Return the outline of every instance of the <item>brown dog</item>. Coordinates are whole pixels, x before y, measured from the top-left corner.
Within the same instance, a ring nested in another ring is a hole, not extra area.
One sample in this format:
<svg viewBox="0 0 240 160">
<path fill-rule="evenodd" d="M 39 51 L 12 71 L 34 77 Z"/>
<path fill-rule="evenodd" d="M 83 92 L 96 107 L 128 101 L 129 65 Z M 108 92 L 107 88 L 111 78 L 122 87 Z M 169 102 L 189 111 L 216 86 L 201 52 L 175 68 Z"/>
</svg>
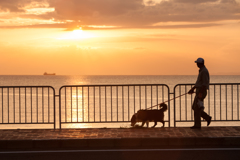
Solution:
<svg viewBox="0 0 240 160">
<path fill-rule="evenodd" d="M 165 124 L 164 119 L 164 113 L 167 109 L 167 105 L 165 103 L 161 103 L 163 104 L 160 104 L 161 109 L 159 110 L 140 110 L 132 116 L 131 121 L 131 126 L 133 126 L 138 122 L 142 122 L 141 128 L 142 127 L 143 127 L 145 123 L 147 123 L 147 127 L 149 126 L 149 122 L 155 122 L 153 127 L 152 125 L 152 129 L 153 128 L 157 125 L 157 122 L 162 122 L 163 126 L 162 126 L 163 128 Z"/>
</svg>

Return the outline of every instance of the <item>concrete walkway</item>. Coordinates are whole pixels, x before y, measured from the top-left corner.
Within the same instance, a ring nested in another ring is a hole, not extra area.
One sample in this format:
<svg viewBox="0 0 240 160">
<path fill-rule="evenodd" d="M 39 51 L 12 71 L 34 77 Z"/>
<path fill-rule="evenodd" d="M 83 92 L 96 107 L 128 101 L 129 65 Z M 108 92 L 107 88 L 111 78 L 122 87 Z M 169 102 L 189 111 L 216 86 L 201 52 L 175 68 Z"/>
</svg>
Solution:
<svg viewBox="0 0 240 160">
<path fill-rule="evenodd" d="M 89 129 L 64 129 L 60 130 L 44 129 L 29 129 L 7 130 L 0 130 L 0 150 L 37 150 L 42 149 L 46 150 L 57 149 L 97 149 L 110 148 L 114 149 L 123 148 L 180 148 L 203 147 L 240 147 L 240 127 L 202 127 L 202 129 L 191 129 L 186 127 L 170 128 L 111 128 Z"/>
</svg>

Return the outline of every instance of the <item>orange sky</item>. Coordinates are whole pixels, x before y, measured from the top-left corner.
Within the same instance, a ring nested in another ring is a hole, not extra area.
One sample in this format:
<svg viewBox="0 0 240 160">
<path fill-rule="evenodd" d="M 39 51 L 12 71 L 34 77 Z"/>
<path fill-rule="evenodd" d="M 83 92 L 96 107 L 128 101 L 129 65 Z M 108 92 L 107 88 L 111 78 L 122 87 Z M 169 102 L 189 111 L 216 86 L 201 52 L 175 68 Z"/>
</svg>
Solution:
<svg viewBox="0 0 240 160">
<path fill-rule="evenodd" d="M 197 75 L 198 69 L 194 62 L 199 57 L 203 57 L 211 74 L 240 74 L 240 0 L 139 0 L 38 0 L 0 0 L 0 75 L 41 75 L 45 72 L 55 73 L 58 75 Z"/>
</svg>

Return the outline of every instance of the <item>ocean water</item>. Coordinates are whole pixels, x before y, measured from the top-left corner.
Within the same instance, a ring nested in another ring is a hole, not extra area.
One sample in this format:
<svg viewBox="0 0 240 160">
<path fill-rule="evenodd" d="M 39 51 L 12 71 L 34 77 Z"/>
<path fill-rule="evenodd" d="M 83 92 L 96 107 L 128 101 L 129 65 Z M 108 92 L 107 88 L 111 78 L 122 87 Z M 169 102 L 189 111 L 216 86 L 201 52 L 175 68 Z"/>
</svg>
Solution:
<svg viewBox="0 0 240 160">
<path fill-rule="evenodd" d="M 104 85 L 111 84 L 109 85 L 116 84 L 165 84 L 169 86 L 171 91 L 176 84 L 195 83 L 196 79 L 197 79 L 197 75 L 176 75 L 178 76 L 172 75 L 141 75 L 133 76 L 125 75 L 127 76 L 121 75 L 119 76 L 115 75 L 97 76 L 99 75 L 93 76 L 59 76 L 61 75 L 49 76 L 35 75 L 31 76 L 25 75 L 20 76 L 18 75 L 0 75 L 0 86 L 53 86 L 57 90 L 64 85 Z M 240 75 L 212 75 L 210 78 L 210 83 L 240 83 Z"/>
<path fill-rule="evenodd" d="M 164 84 L 168 85 L 170 89 L 171 94 L 175 85 L 180 84 L 184 84 L 195 83 L 196 79 L 197 79 L 197 75 L 181 75 L 183 76 L 177 75 L 178 76 L 170 75 L 149 75 L 127 76 L 129 75 L 123 76 L 124 75 L 119 76 L 115 75 L 103 76 L 60 76 L 61 75 L 49 76 L 37 75 L 31 76 L 25 75 L 27 76 L 11 75 L 0 75 L 0 86 L 52 86 L 55 90 L 57 95 L 61 86 L 68 85 L 108 85 L 131 84 Z M 236 75 L 212 75 L 210 78 L 210 83 L 240 83 L 240 76 Z M 99 123 L 97 124 L 69 124 L 65 127 L 83 128 L 81 127 L 95 127 L 99 128 L 104 127 L 129 127 L 129 124 L 123 123 L 115 123 L 113 124 L 109 123 L 103 124 Z M 18 126 L 7 124 L 9 125 L 2 124 L 0 127 L 3 128 L 18 128 Z M 39 128 L 39 124 L 37 127 L 35 126 L 19 125 L 19 129 L 20 128 Z M 46 125 L 41 127 L 46 128 Z"/>
</svg>

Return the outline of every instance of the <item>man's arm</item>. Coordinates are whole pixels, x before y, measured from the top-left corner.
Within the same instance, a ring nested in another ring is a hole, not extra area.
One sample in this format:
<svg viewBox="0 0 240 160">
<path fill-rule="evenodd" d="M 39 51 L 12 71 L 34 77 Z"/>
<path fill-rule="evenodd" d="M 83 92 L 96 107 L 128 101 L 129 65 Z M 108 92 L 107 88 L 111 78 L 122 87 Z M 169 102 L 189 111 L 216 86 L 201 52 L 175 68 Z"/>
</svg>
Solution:
<svg viewBox="0 0 240 160">
<path fill-rule="evenodd" d="M 208 89 L 207 86 L 208 84 L 209 86 L 209 74 L 207 70 L 204 70 L 203 74 L 202 72 L 202 85 L 199 91 L 199 96 L 198 94 L 199 98 L 202 98 L 202 94 Z"/>
<path fill-rule="evenodd" d="M 201 98 L 202 98 L 202 95 L 205 90 L 206 90 L 206 86 L 202 86 L 199 92 L 198 97 Z"/>
</svg>

